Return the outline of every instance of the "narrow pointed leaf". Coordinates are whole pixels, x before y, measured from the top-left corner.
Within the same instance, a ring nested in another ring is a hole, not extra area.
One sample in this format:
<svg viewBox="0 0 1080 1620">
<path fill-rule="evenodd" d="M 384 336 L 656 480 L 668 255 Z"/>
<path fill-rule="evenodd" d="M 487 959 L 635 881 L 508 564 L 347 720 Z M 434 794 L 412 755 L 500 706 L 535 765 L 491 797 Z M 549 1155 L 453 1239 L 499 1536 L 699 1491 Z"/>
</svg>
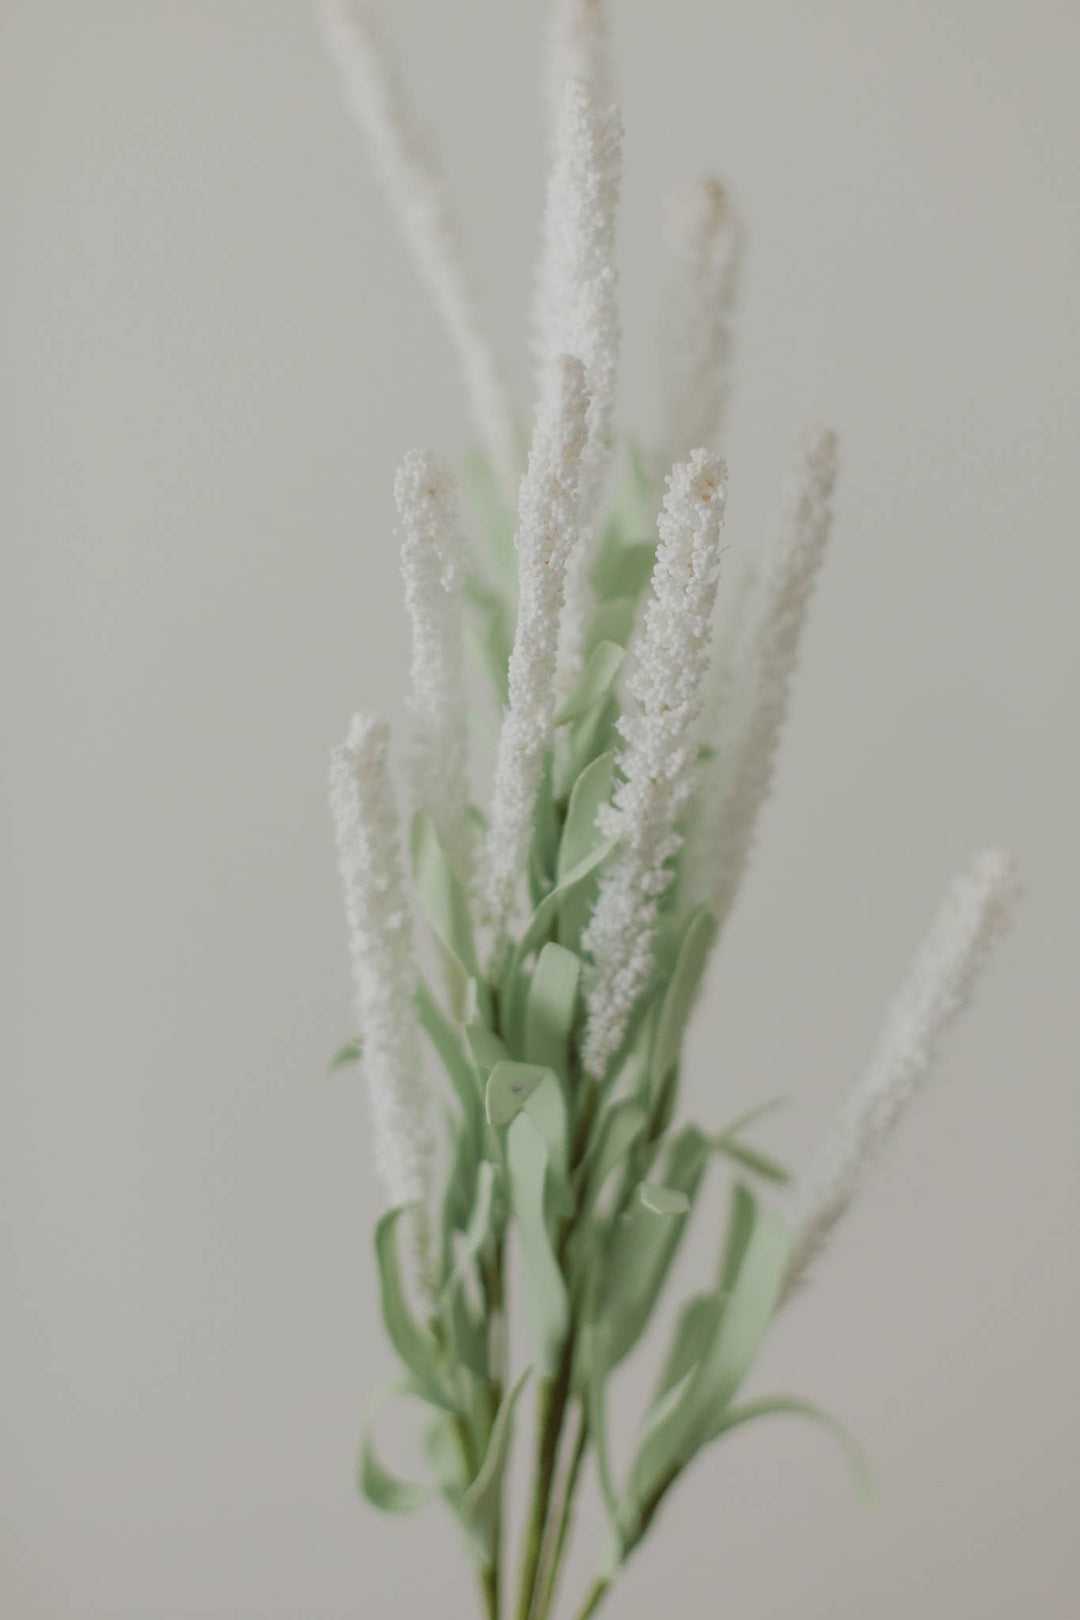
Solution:
<svg viewBox="0 0 1080 1620">
<path fill-rule="evenodd" d="M 538 1372 L 548 1378 L 554 1373 L 569 1321 L 569 1301 L 564 1280 L 553 1252 L 545 1214 L 545 1185 L 548 1157 L 545 1141 L 529 1117 L 522 1113 L 511 1123 L 507 1140 L 513 1211 L 518 1226 L 522 1253 L 527 1313 Z"/>
<path fill-rule="evenodd" d="M 377 1224 L 375 1239 L 383 1316 L 388 1335 L 396 1351 L 423 1391 L 425 1397 L 435 1404 L 452 1409 L 452 1404 L 445 1390 L 438 1362 L 437 1346 L 431 1336 L 415 1322 L 405 1296 L 398 1259 L 396 1237 L 398 1222 L 409 1206 L 399 1206 L 387 1212 Z"/>
<path fill-rule="evenodd" d="M 390 1398 L 405 1391 L 409 1385 L 398 1382 L 385 1388 L 375 1396 L 365 1421 L 361 1444 L 358 1477 L 359 1489 L 368 1501 L 380 1511 L 391 1514 L 409 1514 L 416 1511 L 430 1499 L 432 1492 L 430 1488 L 402 1480 L 390 1472 L 381 1462 L 376 1452 L 373 1435 L 374 1423 L 379 1413 Z"/>
<path fill-rule="evenodd" d="M 548 1067 L 565 1079 L 569 1041 L 575 1017 L 582 963 L 575 953 L 550 941 L 541 951 L 529 989 L 525 1020 L 525 1054 L 529 1062 Z"/>
<path fill-rule="evenodd" d="M 465 1494 L 462 1504 L 462 1513 L 483 1562 L 490 1566 L 493 1560 L 501 1483 L 509 1452 L 514 1408 L 531 1372 L 529 1367 L 504 1396 L 494 1422 L 485 1456 L 479 1472 Z"/>
<path fill-rule="evenodd" d="M 610 641 L 601 641 L 592 651 L 577 687 L 555 716 L 555 725 L 562 725 L 581 718 L 605 698 L 611 690 L 625 657 L 625 647 Z"/>
</svg>

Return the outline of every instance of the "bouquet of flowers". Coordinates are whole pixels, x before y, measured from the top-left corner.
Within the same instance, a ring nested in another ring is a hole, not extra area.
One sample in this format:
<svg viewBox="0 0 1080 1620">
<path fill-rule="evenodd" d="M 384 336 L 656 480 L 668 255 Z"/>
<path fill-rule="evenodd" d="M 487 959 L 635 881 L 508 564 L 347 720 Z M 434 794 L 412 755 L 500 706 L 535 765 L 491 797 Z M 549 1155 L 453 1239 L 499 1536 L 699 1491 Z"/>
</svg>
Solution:
<svg viewBox="0 0 1080 1620">
<path fill-rule="evenodd" d="M 773 544 L 764 557 L 721 564 L 727 473 L 718 451 L 739 236 L 727 193 L 712 179 L 694 186 L 671 211 L 661 441 L 643 451 L 623 443 L 619 495 L 612 501 L 619 321 L 614 247 L 622 146 L 601 0 L 555 0 L 550 39 L 550 176 L 532 322 L 536 402 L 527 456 L 478 312 L 441 170 L 369 0 L 328 0 L 327 33 L 389 199 L 441 314 L 458 361 L 479 448 L 461 469 L 472 507 L 466 524 L 453 470 L 429 451 L 407 454 L 395 480 L 405 594 L 412 635 L 407 834 L 398 818 L 385 723 L 361 714 L 332 758 L 332 801 L 355 979 L 358 1032 L 334 1061 L 361 1063 L 370 1093 L 374 1156 L 391 1205 L 375 1231 L 383 1318 L 402 1373 L 391 1389 L 423 1407 L 430 1481 L 411 1484 L 387 1470 L 367 1433 L 359 1464 L 361 1490 L 381 1510 L 408 1513 L 437 1493 L 458 1519 L 478 1571 L 485 1615 L 545 1620 L 553 1611 L 583 1463 L 592 1456 L 609 1527 L 605 1553 L 577 1616 L 592 1614 L 696 1455 L 740 1425 L 774 1412 L 796 1413 L 827 1424 L 858 1464 L 858 1452 L 834 1419 L 795 1397 L 739 1398 L 771 1319 L 798 1288 L 931 1065 L 1014 901 L 1015 873 L 1006 854 L 985 850 L 953 882 L 888 1013 L 878 1045 L 784 1216 L 767 1199 L 788 1176 L 747 1134 L 772 1103 L 727 1124 L 685 1122 L 678 1113 L 682 1042 L 714 948 L 738 894 L 770 784 L 806 611 L 828 536 L 837 457 L 833 433 L 806 434 Z M 715 1276 L 681 1308 L 622 1476 L 608 1451 L 607 1386 L 651 1321 L 711 1163 L 735 1172 Z M 531 1380 L 537 1413 L 535 1473 L 515 1590 L 506 1582 L 504 1488 L 515 1413 Z M 469 778 L 470 720 L 479 708 L 466 676 L 466 652 L 476 653 L 500 727 L 487 807 L 475 804 Z M 525 1304 L 528 1350 L 511 1355 L 507 1303 L 511 1269 Z"/>
</svg>

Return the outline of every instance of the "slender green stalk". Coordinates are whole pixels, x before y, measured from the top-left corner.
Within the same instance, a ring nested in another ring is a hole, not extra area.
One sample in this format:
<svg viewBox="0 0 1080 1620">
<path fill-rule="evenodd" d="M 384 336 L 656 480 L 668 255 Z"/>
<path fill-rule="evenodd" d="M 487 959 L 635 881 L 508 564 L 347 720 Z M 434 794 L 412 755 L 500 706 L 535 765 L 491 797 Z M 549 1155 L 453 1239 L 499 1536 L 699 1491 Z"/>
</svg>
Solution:
<svg viewBox="0 0 1080 1620">
<path fill-rule="evenodd" d="M 577 1435 L 562 1493 L 562 1504 L 553 1539 L 549 1535 L 550 1546 L 545 1549 L 542 1582 L 536 1611 L 536 1620 L 548 1620 L 555 1599 L 562 1561 L 573 1517 L 574 1500 L 589 1439 L 587 1420 L 583 1408 L 579 1414 Z"/>
<path fill-rule="evenodd" d="M 577 1615 L 575 1620 L 588 1620 L 600 1606 L 610 1587 L 610 1580 L 606 1578 L 597 1578 Z"/>
<path fill-rule="evenodd" d="M 544 1381 L 540 1387 L 538 1415 L 536 1476 L 533 1499 L 526 1536 L 515 1620 L 531 1620 L 537 1592 L 537 1584 L 555 1477 L 559 1445 L 570 1392 L 574 1339 L 572 1328 L 567 1336 L 554 1379 Z"/>
</svg>

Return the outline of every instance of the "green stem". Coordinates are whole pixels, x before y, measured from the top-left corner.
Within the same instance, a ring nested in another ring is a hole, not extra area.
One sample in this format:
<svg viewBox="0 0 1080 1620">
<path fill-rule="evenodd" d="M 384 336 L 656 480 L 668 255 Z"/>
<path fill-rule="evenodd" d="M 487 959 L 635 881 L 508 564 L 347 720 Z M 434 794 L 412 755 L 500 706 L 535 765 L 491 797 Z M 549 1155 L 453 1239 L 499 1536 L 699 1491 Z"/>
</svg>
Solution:
<svg viewBox="0 0 1080 1620">
<path fill-rule="evenodd" d="M 605 1578 L 597 1578 L 575 1620 L 588 1620 L 597 1610 L 605 1597 L 610 1586 L 610 1580 Z"/>
<path fill-rule="evenodd" d="M 538 1418 L 536 1475 L 533 1499 L 526 1537 L 516 1615 L 517 1620 L 531 1620 L 556 1468 L 558 1450 L 570 1389 L 573 1360 L 573 1332 L 566 1339 L 554 1380 L 543 1380 L 540 1388 Z"/>
<path fill-rule="evenodd" d="M 586 1416 L 584 1410 L 579 1413 L 578 1431 L 563 1490 L 561 1509 L 552 1544 L 545 1550 L 544 1571 L 536 1613 L 537 1620 L 548 1620 L 554 1601 L 565 1548 L 573 1516 L 573 1505 L 582 1465 L 587 1450 L 589 1434 Z"/>
<path fill-rule="evenodd" d="M 481 1590 L 486 1620 L 499 1620 L 499 1610 L 500 1604 L 498 1563 L 481 1569 L 480 1580 Z"/>
</svg>

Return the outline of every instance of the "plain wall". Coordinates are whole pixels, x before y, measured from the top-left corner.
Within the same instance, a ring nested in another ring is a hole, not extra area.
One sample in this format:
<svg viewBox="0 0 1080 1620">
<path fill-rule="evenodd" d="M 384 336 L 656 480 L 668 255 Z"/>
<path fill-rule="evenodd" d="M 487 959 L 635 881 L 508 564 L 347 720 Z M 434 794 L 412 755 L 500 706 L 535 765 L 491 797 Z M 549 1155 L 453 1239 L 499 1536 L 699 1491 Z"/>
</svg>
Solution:
<svg viewBox="0 0 1080 1620">
<path fill-rule="evenodd" d="M 354 1495 L 354 1450 L 366 1394 L 393 1369 L 375 1306 L 369 1233 L 381 1202 L 368 1164 L 366 1103 L 355 1075 L 324 1079 L 325 1059 L 352 1027 L 345 950 L 325 793 L 327 751 L 361 702 L 401 717 L 407 655 L 392 530 L 392 469 L 413 444 L 457 453 L 469 440 L 451 360 L 345 115 L 308 6 L 300 0 L 6 0 L 2 21 L 3 401 L 5 946 L 0 1174 L 0 1611 L 14 1620 L 282 1620 L 476 1613 L 472 1581 L 447 1520 L 382 1521 Z M 613 1617 L 728 1615 L 744 1620 L 1009 1620 L 1077 1613 L 1078 1406 L 1077 675 L 1078 202 L 1080 12 L 1066 0 L 664 0 L 613 4 L 626 127 L 623 425 L 650 433 L 660 208 L 671 187 L 714 167 L 731 182 L 750 231 L 728 452 L 732 551 L 766 537 L 793 443 L 806 421 L 835 422 L 844 447 L 835 541 L 813 616 L 775 798 L 691 1043 L 685 1106 L 710 1124 L 776 1092 L 793 1099 L 761 1141 L 803 1163 L 868 1049 L 883 1005 L 951 870 L 987 840 L 1016 849 L 1029 893 L 937 1078 L 803 1299 L 777 1324 L 752 1387 L 811 1395 L 850 1423 L 874 1458 L 881 1502 L 865 1512 L 827 1438 L 782 1420 L 739 1435 L 696 1467 L 609 1606 Z M 541 5 L 395 0 L 392 22 L 457 189 L 493 332 L 528 404 L 524 326 L 542 186 Z M 690 1243 L 685 1276 L 709 1272 L 724 1201 L 720 1174 Z M 566 1595 L 584 1587 L 601 1518 L 590 1502 Z M 646 1371 L 620 1393 L 619 1457 Z"/>
</svg>

